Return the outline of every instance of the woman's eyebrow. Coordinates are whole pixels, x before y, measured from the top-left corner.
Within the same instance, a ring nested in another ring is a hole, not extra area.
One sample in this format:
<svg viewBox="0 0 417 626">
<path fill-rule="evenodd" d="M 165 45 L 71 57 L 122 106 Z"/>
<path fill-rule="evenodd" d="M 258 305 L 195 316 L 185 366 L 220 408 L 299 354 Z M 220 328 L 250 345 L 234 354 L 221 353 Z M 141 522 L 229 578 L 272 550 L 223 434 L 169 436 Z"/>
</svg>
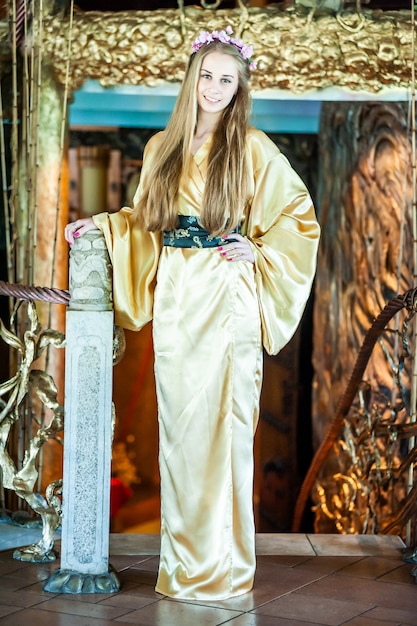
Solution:
<svg viewBox="0 0 417 626">
<path fill-rule="evenodd" d="M 212 72 L 208 70 L 207 70 L 202 67 L 201 70 L 201 72 L 204 72 L 209 74 L 212 75 Z M 231 75 L 223 74 L 222 77 L 234 78 L 233 77 L 235 76 Z"/>
</svg>

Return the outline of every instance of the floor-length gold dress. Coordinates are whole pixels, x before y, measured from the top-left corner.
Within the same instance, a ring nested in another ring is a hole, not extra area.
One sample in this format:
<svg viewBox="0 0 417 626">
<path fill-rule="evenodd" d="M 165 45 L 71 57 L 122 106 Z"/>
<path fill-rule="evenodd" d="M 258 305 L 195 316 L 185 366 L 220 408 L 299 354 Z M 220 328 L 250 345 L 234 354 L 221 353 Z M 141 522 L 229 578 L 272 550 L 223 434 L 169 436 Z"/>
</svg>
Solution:
<svg viewBox="0 0 417 626">
<path fill-rule="evenodd" d="M 112 261 L 114 274 L 113 290 L 116 324 L 138 330 L 153 317 L 155 365 L 160 437 L 159 461 L 161 481 L 161 555 L 156 591 L 175 598 L 218 600 L 243 594 L 252 588 L 255 568 L 254 528 L 252 499 L 253 477 L 253 438 L 257 423 L 262 374 L 262 345 L 271 354 L 278 352 L 292 336 L 301 318 L 315 272 L 319 229 L 310 197 L 303 183 L 270 139 L 260 131 L 250 128 L 248 136 L 248 160 L 252 182 L 250 207 L 242 219 L 241 231 L 251 243 L 256 262 L 228 262 L 216 248 L 186 248 L 163 245 L 162 234 L 140 231 L 131 220 L 131 209 L 125 208 L 115 214 L 101 214 L 94 218 L 95 224 L 104 232 Z M 211 142 L 210 137 L 198 150 L 188 171 L 180 181 L 178 211 L 180 215 L 199 216 Z M 141 178 L 148 176 L 149 166 L 163 139 L 163 133 L 158 133 L 147 144 Z"/>
</svg>

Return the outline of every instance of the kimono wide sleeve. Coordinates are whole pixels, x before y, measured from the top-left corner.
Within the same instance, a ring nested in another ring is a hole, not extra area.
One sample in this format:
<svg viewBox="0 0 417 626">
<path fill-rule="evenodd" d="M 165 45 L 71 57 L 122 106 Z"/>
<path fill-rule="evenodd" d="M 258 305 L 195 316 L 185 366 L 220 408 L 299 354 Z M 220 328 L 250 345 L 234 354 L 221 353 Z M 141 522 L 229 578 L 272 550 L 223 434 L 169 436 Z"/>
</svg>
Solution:
<svg viewBox="0 0 417 626">
<path fill-rule="evenodd" d="M 132 216 L 132 209 L 126 206 L 116 213 L 102 213 L 93 217 L 94 223 L 104 234 L 113 268 L 113 296 L 115 316 L 115 323 L 129 330 L 139 330 L 153 317 L 153 301 L 157 270 L 162 243 L 161 234 L 140 230 Z M 145 149 L 140 182 L 134 198 L 135 204 L 141 192 L 141 185 L 148 175 L 153 156 L 158 148 L 163 133 L 158 133 L 150 139 Z"/>
<path fill-rule="evenodd" d="M 152 319 L 153 311 L 153 299 L 158 261 L 161 247 L 161 234 L 141 231 L 131 219 L 132 210 L 126 207 L 113 214 L 104 213 L 94 216 L 94 223 L 104 234 L 113 268 L 113 299 L 116 324 L 130 330 L 140 330 L 146 323 Z"/>
<path fill-rule="evenodd" d="M 299 325 L 312 285 L 316 269 L 317 255 L 320 231 L 311 198 L 303 182 L 269 138 L 259 131 L 250 137 L 250 159 L 253 169 L 254 187 L 246 234 L 251 243 L 255 259 L 255 275 L 261 318 L 263 345 L 268 354 L 277 354 L 289 341 Z"/>
</svg>

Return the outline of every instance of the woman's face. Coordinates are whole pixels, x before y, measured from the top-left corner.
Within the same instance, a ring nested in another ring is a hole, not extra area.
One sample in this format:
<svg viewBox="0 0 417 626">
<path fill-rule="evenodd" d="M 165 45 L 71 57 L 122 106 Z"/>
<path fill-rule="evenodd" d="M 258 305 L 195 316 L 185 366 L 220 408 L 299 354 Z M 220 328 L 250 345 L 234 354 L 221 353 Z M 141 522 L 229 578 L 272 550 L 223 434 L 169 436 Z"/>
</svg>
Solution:
<svg viewBox="0 0 417 626">
<path fill-rule="evenodd" d="M 237 91 L 238 87 L 238 69 L 237 64 L 234 58 L 220 52 L 216 51 L 207 55 L 204 59 L 201 67 L 199 80 L 197 86 L 197 101 L 199 109 L 199 113 L 203 112 L 218 115 L 229 105 Z"/>
</svg>

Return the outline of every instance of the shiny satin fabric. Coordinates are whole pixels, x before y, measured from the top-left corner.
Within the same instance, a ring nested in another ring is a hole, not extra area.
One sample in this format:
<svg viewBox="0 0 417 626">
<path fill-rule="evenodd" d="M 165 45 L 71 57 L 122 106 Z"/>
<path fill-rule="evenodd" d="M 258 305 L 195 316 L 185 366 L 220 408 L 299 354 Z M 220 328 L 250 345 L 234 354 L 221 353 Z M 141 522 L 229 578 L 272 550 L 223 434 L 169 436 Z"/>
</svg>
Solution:
<svg viewBox="0 0 417 626">
<path fill-rule="evenodd" d="M 253 473 L 253 437 L 257 422 L 262 373 L 262 345 L 271 354 L 277 353 L 289 340 L 298 326 L 314 277 L 319 230 L 310 197 L 303 183 L 277 148 L 261 131 L 250 129 L 248 139 L 248 159 L 252 183 L 252 196 L 247 214 L 242 216 L 242 234 L 247 236 L 255 255 L 255 264 L 245 261 L 229 262 L 214 248 L 194 249 L 163 246 L 160 234 L 140 232 L 131 219 L 131 210 L 126 208 L 115 214 L 102 214 L 94 218 L 95 224 L 104 231 L 113 265 L 113 291 L 116 323 L 136 331 L 153 317 L 155 372 L 159 415 L 161 495 L 161 554 L 156 591 L 175 598 L 217 600 L 242 594 L 252 589 L 255 563 L 252 493 Z M 178 214 L 198 216 L 203 195 L 211 137 L 196 152 L 189 171 L 181 177 L 178 199 Z M 149 175 L 149 166 L 163 139 L 163 133 L 158 133 L 146 145 L 141 181 Z"/>
<path fill-rule="evenodd" d="M 213 249 L 200 250 L 164 247 L 160 259 L 155 294 L 153 327 L 160 441 L 159 461 L 161 481 L 161 559 L 156 590 L 172 597 L 194 599 L 223 599 L 244 593 L 252 588 L 255 565 L 254 530 L 252 502 L 253 476 L 253 437 L 257 422 L 262 370 L 260 319 L 252 263 L 228 263 Z"/>
</svg>

